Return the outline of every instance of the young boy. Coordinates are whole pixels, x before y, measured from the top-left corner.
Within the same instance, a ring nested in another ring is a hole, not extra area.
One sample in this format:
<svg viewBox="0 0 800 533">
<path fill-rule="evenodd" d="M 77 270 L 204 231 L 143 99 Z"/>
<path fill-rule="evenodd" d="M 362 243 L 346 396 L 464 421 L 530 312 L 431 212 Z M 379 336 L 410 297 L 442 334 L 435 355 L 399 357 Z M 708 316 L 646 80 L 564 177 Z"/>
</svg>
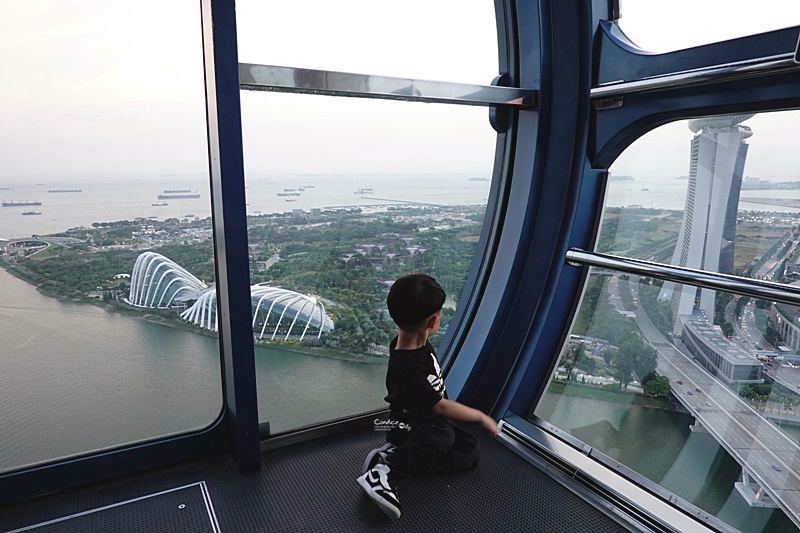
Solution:
<svg viewBox="0 0 800 533">
<path fill-rule="evenodd" d="M 390 315 L 398 327 L 398 334 L 390 344 L 390 353 L 386 381 L 388 393 L 385 399 L 390 405 L 390 424 L 393 428 L 387 434 L 387 444 L 369 453 L 363 467 L 365 473 L 357 480 L 370 498 L 378 504 L 383 512 L 393 519 L 399 518 L 401 513 L 396 487 L 397 483 L 413 475 L 444 474 L 475 468 L 479 462 L 480 448 L 478 440 L 467 432 L 451 423 L 449 419 L 468 422 L 478 422 L 493 437 L 497 435 L 498 427 L 494 420 L 480 411 L 448 399 L 435 352 L 428 340 L 439 328 L 445 292 L 433 277 L 423 274 L 413 274 L 398 279 L 392 286 L 386 299 Z"/>
</svg>

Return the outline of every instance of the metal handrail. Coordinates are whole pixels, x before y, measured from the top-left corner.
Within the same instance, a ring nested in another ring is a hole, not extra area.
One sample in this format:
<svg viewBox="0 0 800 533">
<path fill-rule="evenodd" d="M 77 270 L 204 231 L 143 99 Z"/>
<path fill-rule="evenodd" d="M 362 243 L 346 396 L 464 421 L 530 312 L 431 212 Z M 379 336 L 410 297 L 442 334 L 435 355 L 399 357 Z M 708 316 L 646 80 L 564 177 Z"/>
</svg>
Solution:
<svg viewBox="0 0 800 533">
<path fill-rule="evenodd" d="M 240 89 L 355 97 L 469 105 L 476 106 L 510 106 L 516 108 L 528 108 L 537 104 L 537 90 L 492 86 L 346 73 L 342 72 L 240 63 L 239 68 Z"/>
<path fill-rule="evenodd" d="M 800 306 L 800 288 L 766 281 L 675 266 L 575 249 L 570 249 L 566 255 L 566 262 L 573 264 L 600 267 L 642 276 L 646 276 L 707 289 L 724 291 L 762 299 Z"/>
<path fill-rule="evenodd" d="M 794 61 L 794 52 L 738 62 L 711 66 L 628 81 L 622 80 L 608 83 L 592 88 L 589 95 L 593 99 L 598 99 L 683 86 L 695 85 L 756 76 L 766 73 L 800 69 L 800 65 Z"/>
</svg>

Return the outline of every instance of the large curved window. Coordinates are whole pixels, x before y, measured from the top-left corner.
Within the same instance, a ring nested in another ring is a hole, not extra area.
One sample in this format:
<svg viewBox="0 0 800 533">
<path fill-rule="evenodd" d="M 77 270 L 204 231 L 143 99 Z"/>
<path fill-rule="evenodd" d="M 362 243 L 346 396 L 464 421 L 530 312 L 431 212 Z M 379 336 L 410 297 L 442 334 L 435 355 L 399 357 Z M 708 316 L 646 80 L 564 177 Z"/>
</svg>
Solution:
<svg viewBox="0 0 800 533">
<path fill-rule="evenodd" d="M 800 504 L 792 487 L 800 485 L 795 465 L 800 456 L 800 321 L 800 309 L 784 304 L 592 267 L 580 307 L 545 396 L 536 409 L 536 415 L 565 430 L 592 447 L 738 529 L 750 531 L 795 531 L 782 509 L 796 517 Z M 787 284 L 797 284 L 800 228 L 800 184 L 795 176 L 799 161 L 788 140 L 795 137 L 797 111 L 779 113 L 700 118 L 667 125 L 644 136 L 623 153 L 611 169 L 596 252 Z"/>
<path fill-rule="evenodd" d="M 800 4 L 783 0 L 766 0 L 755 5 L 750 0 L 722 0 L 701 2 L 686 0 L 663 3 L 646 0 L 621 0 L 619 26 L 632 41 L 644 50 L 655 52 L 667 52 L 794 26 L 800 24 Z"/>
<path fill-rule="evenodd" d="M 484 1 L 406 4 L 390 13 L 373 2 L 274 4 L 243 2 L 237 4 L 239 62 L 311 69 L 315 72 L 283 71 L 300 93 L 331 87 L 343 76 L 329 76 L 330 70 L 377 76 L 360 84 L 354 94 L 368 99 L 242 91 L 241 95 L 246 178 L 254 336 L 260 419 L 275 433 L 385 407 L 385 375 L 389 343 L 395 331 L 384 302 L 393 279 L 412 272 L 426 272 L 436 277 L 448 293 L 441 332 L 431 341 L 438 345 L 456 308 L 478 247 L 491 184 L 496 138 L 485 107 L 382 101 L 395 95 L 378 91 L 388 76 L 444 81 L 448 91 L 454 82 L 488 85 L 497 74 L 497 43 L 493 3 Z M 302 28 L 284 21 L 302 20 Z M 303 46 L 287 45 L 302 38 Z M 420 88 L 408 93 L 419 97 Z"/>
<path fill-rule="evenodd" d="M 468 83 L 487 84 L 497 75 L 497 45 L 494 3 L 488 0 L 450 0 L 431 2 L 416 0 L 405 2 L 402 6 L 377 3 L 369 0 L 281 2 L 268 3 L 251 0 L 237 1 L 238 48 L 240 62 L 287 66 L 312 69 Z"/>
<path fill-rule="evenodd" d="M 486 108 L 369 100 L 242 92 L 253 310 L 260 420 L 269 421 L 272 433 L 385 407 L 385 376 L 389 342 L 396 332 L 384 305 L 389 285 L 396 277 L 415 272 L 431 273 L 448 293 L 442 329 L 431 341 L 438 345 L 459 301 L 477 247 L 489 195 L 496 135 L 489 125 Z M 291 292 L 296 308 L 283 312 L 282 301 L 272 294 L 257 296 L 268 290 Z"/>
<path fill-rule="evenodd" d="M 0 359 L 0 472 L 203 428 L 217 419 L 222 407 L 218 340 L 193 331 L 178 316 L 203 290 L 214 290 L 214 277 L 199 11 L 196 5 L 173 2 L 141 2 L 127 6 L 122 17 L 116 4 L 89 0 L 64 2 L 15 2 L 4 4 L 0 21 L 0 67 L 4 73 L 0 91 L 0 200 L 0 344 L 3 350 Z"/>
</svg>

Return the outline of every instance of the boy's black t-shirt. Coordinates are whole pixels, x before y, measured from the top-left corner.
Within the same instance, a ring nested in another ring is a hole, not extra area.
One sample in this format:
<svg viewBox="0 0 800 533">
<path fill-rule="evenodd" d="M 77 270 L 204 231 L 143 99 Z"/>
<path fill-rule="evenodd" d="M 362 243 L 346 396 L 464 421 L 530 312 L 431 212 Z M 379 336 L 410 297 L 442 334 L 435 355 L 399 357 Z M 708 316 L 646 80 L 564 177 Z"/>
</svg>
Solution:
<svg viewBox="0 0 800 533">
<path fill-rule="evenodd" d="M 433 406 L 447 396 L 435 351 L 428 341 L 425 346 L 415 350 L 399 350 L 395 348 L 397 341 L 396 336 L 390 344 L 390 357 L 387 370 L 386 385 L 388 393 L 384 400 L 390 404 L 390 411 L 396 414 L 405 413 L 409 414 L 414 418 L 421 416 L 429 415 Z"/>
</svg>

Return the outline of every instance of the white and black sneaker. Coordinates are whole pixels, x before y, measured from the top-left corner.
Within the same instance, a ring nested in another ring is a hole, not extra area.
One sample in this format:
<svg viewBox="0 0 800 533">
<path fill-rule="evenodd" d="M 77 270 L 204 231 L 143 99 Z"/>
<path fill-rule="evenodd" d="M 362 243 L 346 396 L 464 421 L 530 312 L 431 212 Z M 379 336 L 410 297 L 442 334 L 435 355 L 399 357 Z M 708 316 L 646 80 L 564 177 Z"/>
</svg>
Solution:
<svg viewBox="0 0 800 533">
<path fill-rule="evenodd" d="M 378 464 L 386 462 L 388 455 L 394 451 L 394 445 L 387 442 L 386 444 L 369 452 L 362 467 L 362 472 L 366 473 Z"/>
<path fill-rule="evenodd" d="M 389 468 L 386 464 L 380 463 L 357 479 L 358 482 L 367 494 L 381 509 L 388 517 L 394 520 L 399 518 L 401 514 L 400 506 L 396 491 L 389 483 L 388 477 L 389 473 Z"/>
</svg>

